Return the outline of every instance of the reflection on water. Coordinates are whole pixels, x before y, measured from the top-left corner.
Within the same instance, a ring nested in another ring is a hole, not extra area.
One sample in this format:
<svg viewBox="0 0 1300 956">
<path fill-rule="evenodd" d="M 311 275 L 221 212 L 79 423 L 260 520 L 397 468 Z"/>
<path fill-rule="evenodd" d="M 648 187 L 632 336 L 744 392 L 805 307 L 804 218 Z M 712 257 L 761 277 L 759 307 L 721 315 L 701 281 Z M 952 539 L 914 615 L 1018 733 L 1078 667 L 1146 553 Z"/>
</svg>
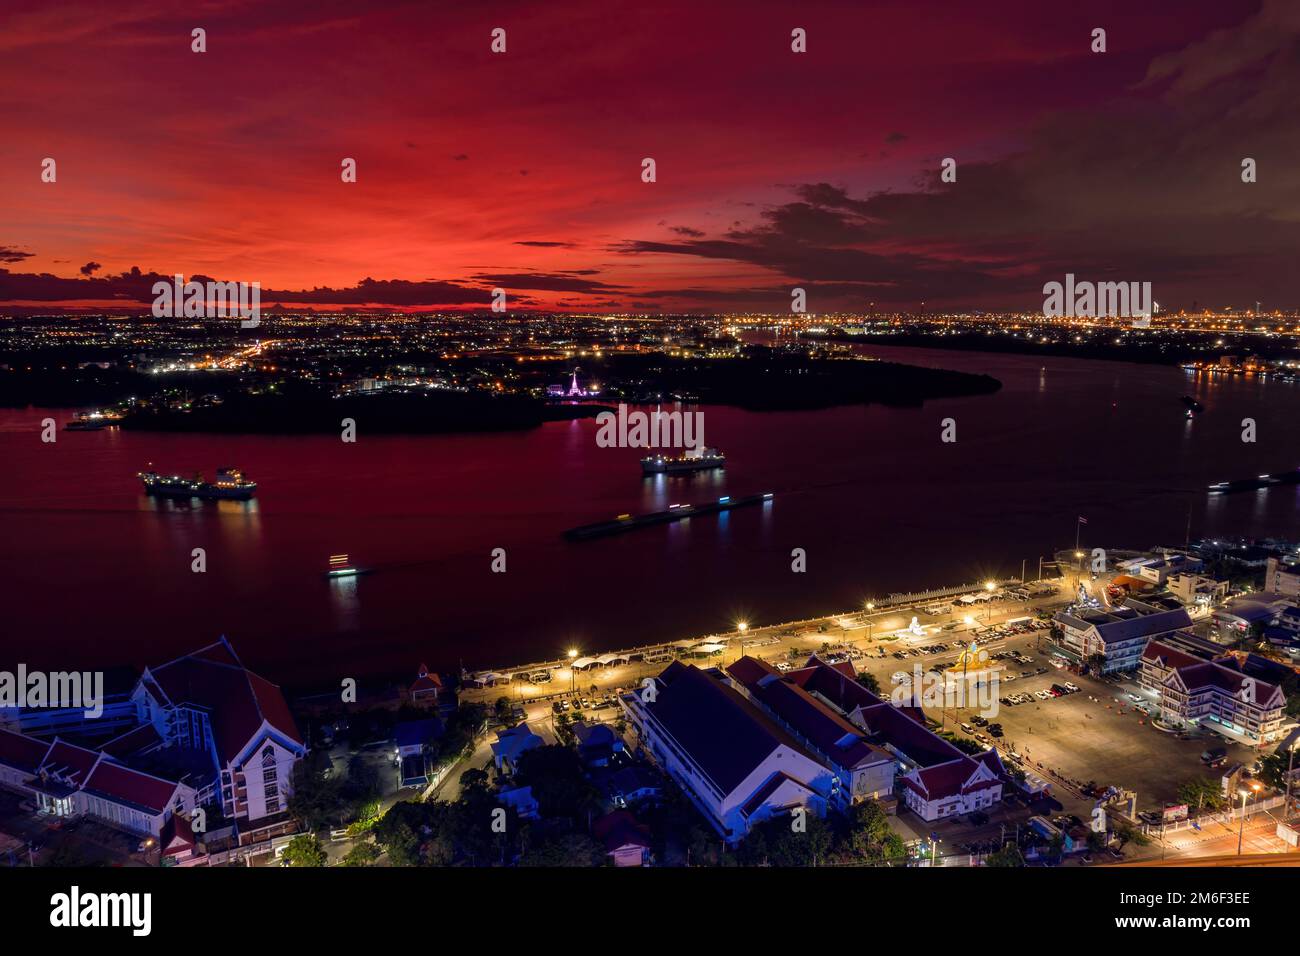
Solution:
<svg viewBox="0 0 1300 956">
<path fill-rule="evenodd" d="M 521 433 L 367 438 L 353 447 L 328 438 L 87 431 L 60 435 L 57 462 L 29 438 L 48 409 L 0 411 L 0 505 L 11 546 L 0 550 L 0 575 L 11 595 L 4 659 L 63 667 L 156 662 L 227 634 L 250 664 L 285 682 L 349 672 L 410 671 L 422 658 L 437 667 L 503 665 L 548 657 L 580 634 L 584 648 L 600 650 L 719 632 L 737 619 L 783 621 L 860 606 L 867 597 L 1015 574 L 1074 542 L 1076 516 L 1087 516 L 1082 548 L 1179 544 L 1190 534 L 1300 537 L 1296 488 L 1280 486 L 1239 495 L 1207 496 L 1209 483 L 1294 468 L 1293 423 L 1300 408 L 1300 386 L 1243 379 L 1201 377 L 1193 388 L 1206 410 L 1188 422 L 1180 397 L 1193 391 L 1181 369 L 1051 358 L 867 347 L 880 358 L 992 374 L 1004 383 L 996 395 L 932 401 L 919 408 L 850 407 L 811 412 L 752 413 L 725 407 L 706 408 L 709 442 L 727 454 L 727 468 L 681 476 L 641 476 L 642 449 L 598 448 L 593 420 L 557 422 Z M 236 460 L 260 486 L 253 501 L 190 502 L 143 497 L 136 474 L 147 460 L 184 474 Z M 776 497 L 763 505 L 581 543 L 563 540 L 564 529 L 616 516 L 769 491 Z M 343 546 L 365 557 L 371 576 L 321 582 L 322 561 Z M 940 444 L 938 422 L 951 415 L 960 422 L 958 443 Z M 498 546 L 509 552 L 509 574 L 491 574 L 489 555 Z M 1259 442 L 1240 442 L 1241 418 L 1257 419 Z M 191 551 L 206 549 L 207 573 L 191 573 Z M 806 551 L 807 572 L 791 574 L 791 550 Z"/>
<path fill-rule="evenodd" d="M 328 578 L 331 601 L 334 607 L 339 627 L 350 628 L 356 625 L 360 606 L 358 590 L 359 576 Z"/>
</svg>

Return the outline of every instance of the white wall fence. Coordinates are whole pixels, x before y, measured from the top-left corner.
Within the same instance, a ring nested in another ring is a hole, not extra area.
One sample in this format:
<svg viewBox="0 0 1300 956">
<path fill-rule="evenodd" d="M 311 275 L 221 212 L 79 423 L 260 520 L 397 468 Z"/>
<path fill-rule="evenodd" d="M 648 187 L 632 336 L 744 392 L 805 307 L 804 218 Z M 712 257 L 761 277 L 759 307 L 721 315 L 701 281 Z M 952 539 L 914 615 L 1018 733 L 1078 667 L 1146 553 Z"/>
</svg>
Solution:
<svg viewBox="0 0 1300 956">
<path fill-rule="evenodd" d="M 1243 812 L 1239 805 L 1229 810 L 1225 810 L 1162 824 L 1143 823 L 1142 828 L 1144 832 L 1157 836 L 1192 829 L 1194 824 L 1203 829 L 1207 824 L 1218 823 L 1227 825 L 1242 818 Z M 1283 806 L 1286 797 L 1279 795 L 1267 799 L 1252 801 L 1247 804 L 1243 815 L 1247 817 Z"/>
</svg>

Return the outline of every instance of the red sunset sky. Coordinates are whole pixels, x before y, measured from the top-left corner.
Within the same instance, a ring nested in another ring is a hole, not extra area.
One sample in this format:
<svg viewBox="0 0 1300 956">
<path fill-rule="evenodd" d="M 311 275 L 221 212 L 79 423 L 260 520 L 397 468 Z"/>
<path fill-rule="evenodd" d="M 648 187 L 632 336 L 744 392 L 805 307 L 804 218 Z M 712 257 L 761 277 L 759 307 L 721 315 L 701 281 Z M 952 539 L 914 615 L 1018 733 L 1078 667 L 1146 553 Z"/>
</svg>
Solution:
<svg viewBox="0 0 1300 956">
<path fill-rule="evenodd" d="M 1042 283 L 1071 271 L 1083 278 L 1151 281 L 1164 306 L 1298 306 L 1293 265 L 1300 241 L 1299 5 L 1289 0 L 1110 2 L 615 3 L 371 2 L 7 3 L 0 40 L 0 304 L 147 302 L 154 273 L 261 282 L 264 302 L 483 308 L 494 285 L 509 289 L 513 305 L 592 310 L 788 310 L 790 287 L 806 287 L 811 311 L 948 305 L 1024 309 L 1040 307 Z M 942 157 L 958 159 L 958 182 L 938 182 Z M 359 182 L 340 182 L 341 158 L 357 159 Z M 1241 183 L 1242 157 L 1257 159 L 1259 182 Z M 792 28 L 807 29 L 808 53 L 790 52 Z M 507 53 L 489 51 L 491 29 L 507 29 Z M 190 52 L 192 28 L 206 28 L 208 53 Z M 1090 52 L 1092 28 L 1107 29 L 1107 53 Z M 641 158 L 656 159 L 658 182 L 641 182 Z M 57 160 L 57 183 L 40 182 L 43 158 Z"/>
</svg>

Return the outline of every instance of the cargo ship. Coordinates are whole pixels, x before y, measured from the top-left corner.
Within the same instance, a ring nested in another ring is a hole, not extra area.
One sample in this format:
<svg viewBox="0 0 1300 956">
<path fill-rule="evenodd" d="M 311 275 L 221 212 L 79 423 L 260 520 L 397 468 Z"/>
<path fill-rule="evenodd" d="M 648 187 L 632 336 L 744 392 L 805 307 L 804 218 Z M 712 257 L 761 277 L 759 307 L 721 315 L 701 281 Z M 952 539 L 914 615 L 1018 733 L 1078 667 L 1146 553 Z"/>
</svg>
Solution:
<svg viewBox="0 0 1300 956">
<path fill-rule="evenodd" d="M 660 455 L 646 457 L 641 460 L 643 475 L 684 473 L 725 467 L 725 455 L 713 447 L 701 449 L 689 449 L 679 456 L 671 457 Z"/>
<path fill-rule="evenodd" d="M 201 474 L 197 474 L 191 479 L 175 476 L 164 476 L 152 471 L 138 473 L 147 494 L 172 498 L 191 498 L 225 500 L 250 500 L 256 492 L 257 483 L 246 478 L 241 470 L 234 468 L 222 468 L 217 470 L 214 482 L 206 482 Z"/>
</svg>

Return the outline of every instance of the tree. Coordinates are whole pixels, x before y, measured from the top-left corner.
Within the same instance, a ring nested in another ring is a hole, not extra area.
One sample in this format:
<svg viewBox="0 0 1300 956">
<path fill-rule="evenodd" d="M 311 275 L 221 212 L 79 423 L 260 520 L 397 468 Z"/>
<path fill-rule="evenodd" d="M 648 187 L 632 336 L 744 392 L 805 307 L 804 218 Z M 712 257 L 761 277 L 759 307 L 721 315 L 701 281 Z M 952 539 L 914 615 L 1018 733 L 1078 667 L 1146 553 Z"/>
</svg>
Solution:
<svg viewBox="0 0 1300 956">
<path fill-rule="evenodd" d="M 419 862 L 420 830 L 425 820 L 425 805 L 404 801 L 395 804 L 375 825 L 373 830 L 376 841 L 387 851 L 390 863 L 396 866 L 413 866 Z"/>
<path fill-rule="evenodd" d="M 856 679 L 859 684 L 872 693 L 878 695 L 881 693 L 879 681 L 876 676 L 868 672 L 863 672 L 857 675 Z"/>
<path fill-rule="evenodd" d="M 1088 656 L 1085 662 L 1090 673 L 1099 674 L 1103 672 L 1106 662 L 1106 656 L 1101 653 L 1095 653 Z"/>
<path fill-rule="evenodd" d="M 947 740 L 960 750 L 971 755 L 981 755 L 984 751 L 984 747 L 977 742 L 968 738 L 960 737 L 951 732 L 944 732 L 939 735 Z"/>
<path fill-rule="evenodd" d="M 591 837 L 580 833 L 570 833 L 547 839 L 531 844 L 520 858 L 519 865 L 530 867 L 592 867 L 602 865 L 604 858 L 604 851 Z"/>
<path fill-rule="evenodd" d="M 877 859 L 887 838 L 891 833 L 886 814 L 875 801 L 863 801 L 853 806 L 849 813 L 849 830 L 845 841 L 847 850 L 860 859 Z"/>
<path fill-rule="evenodd" d="M 301 834 L 292 838 L 286 846 L 283 852 L 283 858 L 287 866 L 302 867 L 320 867 L 326 865 L 327 855 L 318 838 L 311 834 Z"/>
<path fill-rule="evenodd" d="M 1021 867 L 1025 866 L 1025 860 L 1018 846 L 1013 843 L 1009 843 L 1000 849 L 988 855 L 985 859 L 985 866 L 994 867 Z"/>
<path fill-rule="evenodd" d="M 1226 801 L 1219 782 L 1209 779 L 1198 778 L 1184 782 L 1177 791 L 1179 801 L 1195 809 L 1197 813 L 1207 810 L 1214 811 L 1225 807 Z"/>
<path fill-rule="evenodd" d="M 366 841 L 355 844 L 342 858 L 342 865 L 348 867 L 362 867 L 371 865 L 381 854 L 380 848 L 373 842 Z"/>
<path fill-rule="evenodd" d="M 586 814 L 599 808 L 599 796 L 593 785 L 585 778 L 582 761 L 572 749 L 559 745 L 549 745 L 527 751 L 520 756 L 515 777 L 520 786 L 530 786 L 543 817 L 566 817 L 585 822 Z"/>
<path fill-rule="evenodd" d="M 1287 751 L 1280 751 L 1261 757 L 1260 779 L 1271 788 L 1285 792 L 1287 785 L 1286 777 L 1289 766 L 1293 766 L 1295 770 L 1300 771 L 1300 753 L 1292 765 L 1291 760 L 1291 754 Z M 1300 791 L 1300 787 L 1293 782 L 1292 789 L 1293 794 Z"/>
<path fill-rule="evenodd" d="M 1131 841 L 1138 846 L 1147 846 L 1150 842 L 1150 837 L 1126 823 L 1121 823 L 1114 825 L 1113 832 L 1121 850 Z"/>
<path fill-rule="evenodd" d="M 509 698 L 503 695 L 497 698 L 494 704 L 494 715 L 499 722 L 504 723 L 508 722 L 511 718 L 512 710 Z"/>
</svg>

